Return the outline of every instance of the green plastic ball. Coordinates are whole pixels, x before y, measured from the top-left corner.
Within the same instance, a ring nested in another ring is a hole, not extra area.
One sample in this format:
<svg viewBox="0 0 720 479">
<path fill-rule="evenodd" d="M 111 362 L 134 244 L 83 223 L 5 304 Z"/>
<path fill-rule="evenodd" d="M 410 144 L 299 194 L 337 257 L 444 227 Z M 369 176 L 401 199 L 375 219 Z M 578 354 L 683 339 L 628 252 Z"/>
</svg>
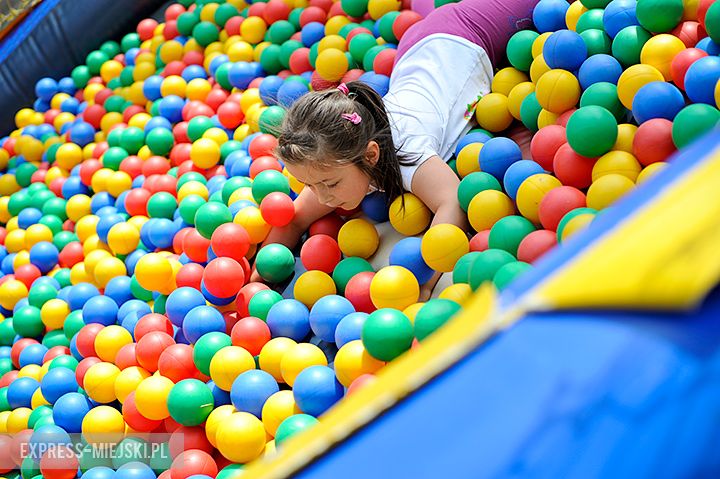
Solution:
<svg viewBox="0 0 720 479">
<path fill-rule="evenodd" d="M 147 210 L 149 218 L 162 218 L 173 219 L 173 217 L 178 205 L 175 197 L 169 193 L 164 191 L 160 191 L 151 196 L 147 203 Z"/>
<path fill-rule="evenodd" d="M 416 338 L 421 341 L 430 335 L 443 325 L 453 316 L 461 310 L 460 305 L 454 301 L 446 299 L 432 299 L 423 305 L 416 315 L 414 325 Z"/>
<path fill-rule="evenodd" d="M 341 0 L 341 6 L 343 11 L 349 16 L 358 18 L 363 16 L 367 13 L 369 0 Z"/>
<path fill-rule="evenodd" d="M 36 282 L 30 289 L 28 295 L 28 301 L 30 305 L 40 309 L 48 301 L 57 297 L 57 290 L 49 284 L 43 283 L 37 284 Z"/>
<path fill-rule="evenodd" d="M 205 199 L 198 195 L 192 194 L 187 196 L 180 202 L 179 209 L 179 213 L 184 222 L 191 225 L 195 225 L 195 217 L 198 209 L 206 203 Z"/>
<path fill-rule="evenodd" d="M 166 309 L 167 295 L 162 295 L 162 294 L 157 296 L 154 301 L 152 311 L 153 309 L 153 313 L 160 314 L 166 314 Z"/>
<path fill-rule="evenodd" d="M 496 288 L 500 291 L 504 289 L 517 277 L 524 272 L 532 269 L 532 266 L 527 263 L 518 261 L 516 262 L 506 264 L 498 270 L 493 278 L 493 282 Z"/>
<path fill-rule="evenodd" d="M 81 65 L 74 68 L 71 73 L 71 77 L 76 88 L 80 89 L 85 87 L 92 76 L 89 69 L 86 65 Z"/>
<path fill-rule="evenodd" d="M 65 320 L 63 324 L 63 330 L 65 335 L 68 340 L 71 340 L 74 335 L 85 325 L 82 314 L 82 310 L 76 310 L 69 313 Z"/>
<path fill-rule="evenodd" d="M 22 478 L 25 479 L 33 479 L 41 473 L 39 466 L 39 462 L 40 461 L 36 462 L 32 455 L 28 455 L 22 460 L 20 469 Z"/>
<path fill-rule="evenodd" d="M 112 170 L 117 171 L 119 170 L 119 167 L 122 161 L 129 156 L 129 153 L 124 149 L 118 146 L 119 147 L 111 147 L 103 154 L 102 159 L 103 166 Z"/>
<path fill-rule="evenodd" d="M 618 96 L 617 85 L 607 82 L 598 82 L 587 88 L 580 98 L 580 107 L 593 106 L 598 106 L 604 108 L 614 115 L 616 120 L 620 121 L 628 111 L 622 104 Z"/>
<path fill-rule="evenodd" d="M 107 112 L 114 112 L 121 113 L 123 112 L 126 101 L 124 98 L 118 95 L 113 95 L 108 97 L 103 105 Z M 117 129 L 118 142 L 121 135 L 125 128 L 121 129 Z M 119 142 L 117 145 L 110 145 L 113 146 L 119 146 Z"/>
<path fill-rule="evenodd" d="M 30 415 L 28 419 L 28 428 L 34 429 L 38 421 L 43 417 L 49 416 L 52 417 L 53 412 L 52 408 L 46 405 L 42 405 L 34 409 Z"/>
<path fill-rule="evenodd" d="M 498 220 L 491 228 L 488 240 L 488 247 L 494 249 L 500 249 L 506 251 L 514 256 L 517 256 L 517 250 L 520 243 L 527 235 L 535 231 L 534 225 L 524 217 L 515 215 L 511 215 Z"/>
<path fill-rule="evenodd" d="M 617 119 L 607 110 L 599 106 L 590 105 L 579 109 L 571 115 L 566 128 L 568 143 L 577 154 L 588 157 L 599 157 L 611 150 L 617 140 L 618 130 Z"/>
<path fill-rule="evenodd" d="M 210 239 L 216 228 L 223 224 L 232 222 L 233 217 L 228 207 L 222 203 L 214 202 L 208 202 L 198 208 L 194 223 L 199 233 L 207 239 Z"/>
<path fill-rule="evenodd" d="M 13 216 L 17 216 L 22 210 L 31 206 L 32 200 L 32 196 L 26 191 L 22 190 L 12 194 L 8 202 L 8 212 Z"/>
<path fill-rule="evenodd" d="M 388 308 L 383 308 L 370 313 L 362 327 L 361 338 L 366 351 L 373 357 L 382 361 L 391 361 L 407 351 L 411 346 L 414 336 L 413 325 L 409 318 L 399 310 Z"/>
<path fill-rule="evenodd" d="M 640 56 L 642 49 L 645 44 L 653 35 L 641 26 L 630 26 L 620 30 L 613 40 L 611 50 L 614 57 L 626 68 L 640 63 Z"/>
<path fill-rule="evenodd" d="M 59 217 L 63 221 L 67 220 L 66 206 L 67 202 L 61 198 L 55 197 L 50 199 L 42 206 L 42 213 L 46 215 L 53 215 Z"/>
<path fill-rule="evenodd" d="M 34 173 L 38 170 L 38 167 L 31 163 L 25 163 L 20 164 L 16 169 L 15 175 L 17 183 L 22 187 L 28 187 L 31 183 L 31 178 Z"/>
<path fill-rule="evenodd" d="M 40 309 L 30 305 L 19 308 L 13 315 L 13 328 L 18 335 L 29 338 L 35 338 L 44 332 L 45 328 L 41 320 Z"/>
<path fill-rule="evenodd" d="M 581 15 L 578 20 L 575 31 L 579 34 L 591 29 L 597 29 L 604 30 L 603 18 L 604 14 L 604 9 L 595 8 L 597 9 L 590 9 Z"/>
<path fill-rule="evenodd" d="M 8 389 L 7 387 L 3 387 L 1 388 L 0 389 L 0 411 L 5 412 L 3 411 L 8 411 L 12 410 L 12 408 L 9 404 L 9 402 L 7 398 Z"/>
<path fill-rule="evenodd" d="M 720 111 L 715 107 L 705 104 L 698 103 L 687 106 L 680 111 L 675 118 L 673 124 L 672 133 L 673 141 L 677 148 L 683 148 L 714 128 L 720 123 Z"/>
<path fill-rule="evenodd" d="M 452 278 L 454 284 L 462 283 L 469 284 L 470 282 L 470 268 L 474 260 L 480 253 L 476 251 L 472 251 L 462 256 L 456 263 L 453 269 L 453 273 Z"/>
<path fill-rule="evenodd" d="M 57 346 L 62 346 L 69 347 L 70 342 L 65 336 L 64 332 L 59 329 L 47 332 L 42 339 L 41 343 L 49 349 L 49 348 Z"/>
<path fill-rule="evenodd" d="M 184 379 L 174 385 L 170 391 L 168 398 L 168 410 L 172 418 L 177 422 L 184 426 L 196 426 L 202 424 L 207 418 L 214 408 L 214 398 L 212 392 L 203 381 L 195 379 Z"/>
<path fill-rule="evenodd" d="M 705 19 L 705 28 L 708 34 L 714 42 L 720 44 L 720 2 L 713 2 L 707 11 Z"/>
<path fill-rule="evenodd" d="M 75 371 L 79 361 L 72 356 L 66 355 L 62 355 L 58 356 L 51 360 L 49 367 L 51 369 L 62 367 Z"/>
<path fill-rule="evenodd" d="M 224 183 L 221 191 L 223 203 L 227 204 L 229 201 L 232 194 L 240 188 L 245 187 L 252 187 L 252 182 L 248 177 L 235 176 L 230 178 Z"/>
<path fill-rule="evenodd" d="M 239 16 L 239 12 L 237 8 L 233 5 L 229 3 L 224 3 L 219 5 L 215 12 L 214 19 L 216 24 L 221 28 L 223 28 L 228 20 L 233 17 Z"/>
<path fill-rule="evenodd" d="M 611 54 L 612 46 L 612 41 L 608 35 L 603 30 L 597 29 L 588 29 L 580 34 L 587 48 L 589 56 L 600 54 Z"/>
<path fill-rule="evenodd" d="M 290 65 L 290 57 L 297 49 L 305 47 L 300 41 L 290 39 L 282 43 L 279 59 L 283 67 L 287 69 Z"/>
<path fill-rule="evenodd" d="M 366 33 L 361 33 L 354 36 L 349 43 L 349 51 L 353 57 L 353 58 L 357 63 L 363 62 L 365 54 L 367 53 L 369 49 L 377 45 L 377 40 L 373 35 Z"/>
<path fill-rule="evenodd" d="M 200 173 L 195 171 L 191 171 L 183 174 L 177 181 L 177 185 L 176 189 L 179 191 L 183 185 L 191 181 L 199 182 L 205 185 L 207 184 L 207 179 Z"/>
<path fill-rule="evenodd" d="M 112 459 L 112 454 L 98 454 L 94 449 L 92 445 L 88 444 L 82 448 L 81 452 L 78 456 L 80 470 L 84 472 L 94 467 L 98 467 L 105 466 L 103 467 L 113 468 Z"/>
<path fill-rule="evenodd" d="M 537 132 L 539 128 L 538 125 L 538 117 L 542 111 L 542 107 L 537 100 L 536 93 L 533 91 L 532 93 L 528 94 L 521 104 L 521 111 L 520 109 L 521 120 L 523 124 L 527 128 L 533 132 Z"/>
<path fill-rule="evenodd" d="M 279 283 L 287 279 L 293 274 L 295 265 L 295 258 L 292 252 L 285 246 L 281 244 L 273 243 L 262 247 L 257 254 L 256 260 L 255 264 L 258 272 L 262 278 L 271 283 Z"/>
<path fill-rule="evenodd" d="M 508 59 L 512 66 L 521 71 L 528 72 L 534 59 L 532 53 L 532 45 L 539 35 L 537 32 L 530 30 L 523 30 L 514 34 L 509 41 L 506 50 Z"/>
<path fill-rule="evenodd" d="M 281 192 L 286 194 L 290 193 L 289 179 L 279 171 L 268 169 L 257 174 L 252 184 L 252 191 L 253 197 L 258 204 L 269 194 L 273 192 Z"/>
<path fill-rule="evenodd" d="M 401 13 L 397 11 L 392 11 L 383 15 L 378 21 L 378 30 L 382 38 L 388 43 L 397 44 L 398 40 L 394 33 L 393 26 L 397 18 Z"/>
<path fill-rule="evenodd" d="M 264 71 L 270 74 L 276 74 L 282 70 L 282 64 L 280 60 L 281 54 L 281 46 L 276 44 L 271 44 L 262 50 L 260 57 L 260 63 Z"/>
<path fill-rule="evenodd" d="M 492 190 L 503 191 L 499 181 L 491 174 L 484 172 L 472 172 L 460 181 L 457 193 L 461 208 L 466 212 L 468 211 L 469 205 L 472 199 L 479 193 L 486 190 Z"/>
<path fill-rule="evenodd" d="M 151 291 L 149 291 L 141 286 L 134 275 L 131 278 L 130 287 L 132 295 L 137 299 L 144 301 L 150 301 L 153 299 L 153 295 Z"/>
<path fill-rule="evenodd" d="M 61 287 L 71 286 L 70 272 L 70 268 L 61 268 L 55 273 L 53 277 L 57 280 Z"/>
<path fill-rule="evenodd" d="M 140 128 L 134 127 L 129 127 L 122 130 L 120 141 L 120 146 L 132 155 L 136 154 L 145 143 L 145 134 Z"/>
<path fill-rule="evenodd" d="M 110 59 L 107 54 L 99 50 L 96 50 L 89 53 L 86 58 L 86 62 L 90 75 L 98 75 L 103 64 Z"/>
<path fill-rule="evenodd" d="M 14 369 L 11 358 L 7 357 L 5 358 L 0 358 L 0 375 L 2 375 Z M 6 344 L 1 344 L 4 345 L 8 345 Z"/>
<path fill-rule="evenodd" d="M 255 293 L 248 303 L 248 311 L 250 315 L 261 319 L 265 321 L 270 308 L 275 304 L 283 299 L 279 292 L 272 290 L 260 290 Z"/>
<path fill-rule="evenodd" d="M 296 31 L 295 27 L 287 20 L 279 20 L 271 24 L 267 32 L 267 40 L 277 45 L 280 45 L 289 40 Z"/>
<path fill-rule="evenodd" d="M 147 135 L 146 142 L 147 146 L 154 155 L 161 156 L 167 156 L 173 148 L 175 142 L 173 134 L 169 129 L 163 128 L 153 128 Z"/>
<path fill-rule="evenodd" d="M 197 116 L 188 121 L 187 135 L 191 142 L 194 142 L 201 138 L 204 133 L 209 129 L 215 126 L 213 122 L 210 118 L 203 116 Z"/>
<path fill-rule="evenodd" d="M 124 53 L 127 53 L 130 49 L 135 48 L 140 48 L 141 42 L 138 33 L 129 33 L 122 37 L 120 45 Z"/>
<path fill-rule="evenodd" d="M 195 365 L 199 371 L 206 375 L 210 375 L 210 363 L 214 355 L 222 348 L 233 345 L 231 339 L 227 334 L 219 332 L 210 332 L 200 337 L 194 346 L 193 353 L 193 360 Z"/>
<path fill-rule="evenodd" d="M 117 42 L 113 41 L 106 41 L 100 47 L 100 51 L 104 52 L 110 59 L 121 53 L 121 47 Z"/>
<path fill-rule="evenodd" d="M 580 208 L 577 208 L 566 213 L 558 224 L 556 232 L 557 232 L 557 240 L 559 244 L 562 238 L 562 234 L 567 223 L 572 219 L 577 216 L 584 214 L 597 214 L 596 210 L 591 208 L 584 207 Z"/>
<path fill-rule="evenodd" d="M 276 105 L 268 106 L 260 115 L 259 120 L 259 128 L 262 133 L 269 134 L 276 136 L 280 134 L 282 124 L 286 111 L 283 107 Z"/>
<path fill-rule="evenodd" d="M 218 41 L 219 37 L 219 31 L 217 26 L 211 22 L 201 21 L 192 28 L 192 35 L 200 46 L 206 47 L 212 43 Z"/>
<path fill-rule="evenodd" d="M 355 275 L 364 272 L 373 272 L 374 270 L 371 264 L 365 259 L 358 257 L 347 257 L 349 258 L 342 259 L 335 267 L 332 274 L 332 278 L 336 286 L 338 294 L 344 295 L 347 284 Z"/>
<path fill-rule="evenodd" d="M 77 237 L 74 233 L 67 231 L 62 231 L 55 235 L 53 239 L 53 243 L 58 249 L 60 252 L 69 243 L 74 241 L 78 241 Z"/>
<path fill-rule="evenodd" d="M 475 290 L 481 286 L 484 282 L 492 280 L 496 272 L 505 264 L 515 262 L 516 258 L 511 254 L 505 250 L 495 249 L 492 248 L 479 253 L 473 260 L 470 266 L 469 276 L 471 289 Z"/>
<path fill-rule="evenodd" d="M 310 428 L 319 422 L 317 419 L 307 414 L 296 414 L 286 418 L 286 419 L 281 422 L 276 431 L 275 438 L 275 444 L 277 448 L 290 438 Z"/>
<path fill-rule="evenodd" d="M 376 57 L 380 52 L 387 48 L 385 45 L 377 45 L 369 48 L 365 53 L 362 61 L 363 67 L 366 71 L 373 71 L 373 64 Z"/>
<path fill-rule="evenodd" d="M 677 26 L 683 17 L 684 9 L 683 0 L 638 0 L 636 7 L 636 16 L 640 25 L 647 30 L 654 33 L 660 33 L 669 32 Z"/>
</svg>

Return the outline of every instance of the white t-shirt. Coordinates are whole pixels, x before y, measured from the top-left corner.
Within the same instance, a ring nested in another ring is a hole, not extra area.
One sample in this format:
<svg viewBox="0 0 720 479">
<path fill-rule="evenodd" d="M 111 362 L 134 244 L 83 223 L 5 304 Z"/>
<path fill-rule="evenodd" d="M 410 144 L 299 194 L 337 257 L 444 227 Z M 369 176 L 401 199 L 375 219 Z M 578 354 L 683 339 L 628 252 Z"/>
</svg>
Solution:
<svg viewBox="0 0 720 479">
<path fill-rule="evenodd" d="M 472 112 L 468 112 L 468 106 L 475 103 L 479 95 L 490 93 L 493 74 L 492 65 L 484 49 L 464 38 L 447 34 L 433 34 L 421 40 L 407 51 L 394 67 L 390 80 L 389 90 L 383 100 L 389 116 L 394 143 L 403 152 L 417 159 L 416 165 L 400 168 L 405 189 L 411 191 L 412 179 L 415 172 L 422 163 L 436 154 L 448 162 L 458 142 L 472 128 L 469 122 Z"/>
</svg>

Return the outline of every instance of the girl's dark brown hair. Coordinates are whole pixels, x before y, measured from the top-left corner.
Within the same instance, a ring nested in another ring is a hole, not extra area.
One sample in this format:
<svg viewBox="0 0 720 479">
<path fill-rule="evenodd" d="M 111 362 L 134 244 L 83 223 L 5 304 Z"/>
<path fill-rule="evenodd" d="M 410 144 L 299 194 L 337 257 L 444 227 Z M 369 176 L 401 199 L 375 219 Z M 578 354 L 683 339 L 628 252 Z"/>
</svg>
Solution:
<svg viewBox="0 0 720 479">
<path fill-rule="evenodd" d="M 382 98 L 369 86 L 362 82 L 354 81 L 346 84 L 349 94 L 335 88 L 306 94 L 296 101 L 286 113 L 278 140 L 277 155 L 282 161 L 291 164 L 312 164 L 316 166 L 331 166 L 354 164 L 370 177 L 372 184 L 384 191 L 388 203 L 405 192 L 399 167 L 412 165 L 416 162 L 400 152 L 394 144 L 388 116 Z M 380 153 L 376 165 L 369 164 L 365 157 L 367 146 L 370 141 L 378 142 Z M 363 121 L 356 124 L 341 115 L 354 113 L 359 114 Z"/>
</svg>

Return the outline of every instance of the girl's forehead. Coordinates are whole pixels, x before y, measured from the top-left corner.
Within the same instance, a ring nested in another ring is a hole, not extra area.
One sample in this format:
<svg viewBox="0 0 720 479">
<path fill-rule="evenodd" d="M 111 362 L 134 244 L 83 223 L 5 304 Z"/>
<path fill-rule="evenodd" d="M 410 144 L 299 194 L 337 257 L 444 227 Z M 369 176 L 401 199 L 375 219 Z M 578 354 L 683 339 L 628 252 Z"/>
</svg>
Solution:
<svg viewBox="0 0 720 479">
<path fill-rule="evenodd" d="M 305 165 L 293 165 L 287 164 L 286 167 L 289 172 L 299 181 L 306 184 L 315 184 L 334 180 L 342 176 L 346 171 L 350 165 L 325 166 Z"/>
</svg>

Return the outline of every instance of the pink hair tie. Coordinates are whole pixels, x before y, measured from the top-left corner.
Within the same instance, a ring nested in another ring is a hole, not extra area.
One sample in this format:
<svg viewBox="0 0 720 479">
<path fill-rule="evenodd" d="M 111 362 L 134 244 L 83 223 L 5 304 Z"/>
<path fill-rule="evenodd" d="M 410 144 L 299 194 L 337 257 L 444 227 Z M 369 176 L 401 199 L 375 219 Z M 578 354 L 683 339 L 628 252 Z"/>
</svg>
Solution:
<svg viewBox="0 0 720 479">
<path fill-rule="evenodd" d="M 343 94 L 347 96 L 350 93 L 348 88 L 346 84 L 344 83 L 340 83 L 336 88 L 343 93 Z"/>
<path fill-rule="evenodd" d="M 358 113 L 354 112 L 350 114 L 346 113 L 342 114 L 341 115 L 342 118 L 351 122 L 356 125 L 360 123 L 361 123 L 362 119 L 360 115 Z"/>
</svg>

